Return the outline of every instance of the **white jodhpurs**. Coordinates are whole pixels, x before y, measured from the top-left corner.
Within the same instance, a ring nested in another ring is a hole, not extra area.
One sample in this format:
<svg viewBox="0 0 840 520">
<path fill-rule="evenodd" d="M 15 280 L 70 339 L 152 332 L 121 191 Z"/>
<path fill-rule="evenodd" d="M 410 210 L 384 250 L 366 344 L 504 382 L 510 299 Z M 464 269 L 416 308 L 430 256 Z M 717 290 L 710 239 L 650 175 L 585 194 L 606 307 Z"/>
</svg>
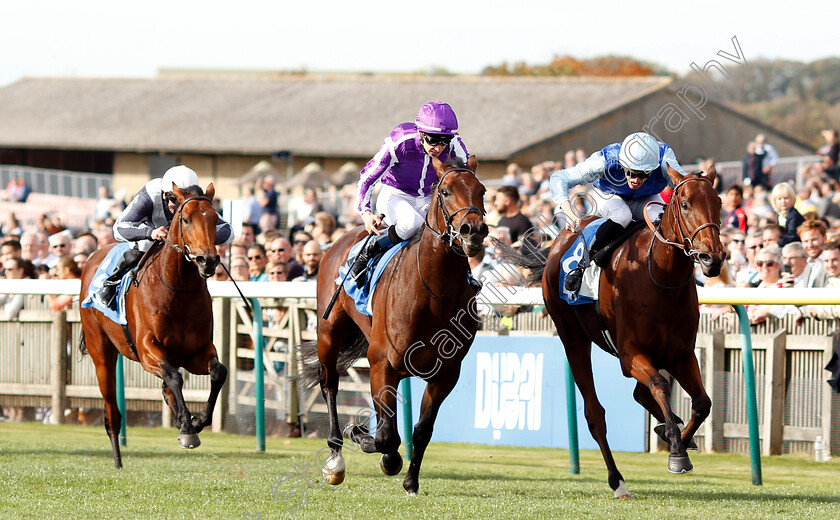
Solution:
<svg viewBox="0 0 840 520">
<path fill-rule="evenodd" d="M 663 202 L 660 195 L 656 194 L 632 200 L 627 200 L 616 194 L 608 194 L 603 192 L 596 187 L 590 192 L 595 205 L 594 211 L 598 214 L 619 224 L 626 228 L 632 220 L 640 220 L 644 219 L 643 213 L 645 205 L 650 201 Z M 651 221 L 655 221 L 661 214 L 664 210 L 664 206 L 658 205 L 651 205 L 648 211 L 648 215 Z"/>
<path fill-rule="evenodd" d="M 421 197 L 413 196 L 387 185 L 383 185 L 377 198 L 376 207 L 377 214 L 385 215 L 384 221 L 388 226 L 395 225 L 395 231 L 402 240 L 409 240 L 422 226 L 431 201 L 432 196 Z"/>
</svg>

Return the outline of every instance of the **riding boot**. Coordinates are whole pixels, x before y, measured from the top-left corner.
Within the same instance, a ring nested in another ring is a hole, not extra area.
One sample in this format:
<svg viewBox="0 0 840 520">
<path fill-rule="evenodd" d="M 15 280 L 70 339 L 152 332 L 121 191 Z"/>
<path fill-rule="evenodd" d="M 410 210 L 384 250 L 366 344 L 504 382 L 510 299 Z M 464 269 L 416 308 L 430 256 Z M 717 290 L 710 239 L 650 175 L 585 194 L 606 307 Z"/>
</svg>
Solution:
<svg viewBox="0 0 840 520">
<path fill-rule="evenodd" d="M 367 269 L 367 265 L 370 260 L 384 253 L 394 245 L 402 240 L 396 233 L 394 226 L 391 226 L 386 233 L 374 238 L 369 239 L 367 245 L 359 253 L 352 267 L 350 274 L 351 278 L 356 280 L 357 286 L 361 287 L 364 283 L 364 278 L 360 275 Z"/>
<path fill-rule="evenodd" d="M 625 228 L 620 224 L 608 219 L 600 226 L 590 247 L 588 255 L 580 261 L 576 267 L 566 275 L 564 286 L 565 290 L 576 294 L 580 289 L 584 271 L 592 260 L 602 268 L 609 261 L 609 257 L 594 259 L 595 255 L 602 249 L 613 241 Z"/>
<path fill-rule="evenodd" d="M 100 298 L 103 303 L 110 307 L 116 295 L 117 287 L 125 273 L 135 266 L 143 256 L 143 252 L 135 248 L 131 248 L 126 251 L 120 260 L 113 274 L 111 275 L 103 282 L 103 286 L 100 292 Z"/>
</svg>

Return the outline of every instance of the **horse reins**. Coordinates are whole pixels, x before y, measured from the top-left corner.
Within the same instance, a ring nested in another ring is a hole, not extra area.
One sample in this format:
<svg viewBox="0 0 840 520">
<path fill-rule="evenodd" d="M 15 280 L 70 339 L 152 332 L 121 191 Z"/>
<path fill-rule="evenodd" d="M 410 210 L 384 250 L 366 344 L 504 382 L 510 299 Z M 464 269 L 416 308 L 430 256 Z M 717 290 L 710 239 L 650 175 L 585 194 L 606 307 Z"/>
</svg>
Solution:
<svg viewBox="0 0 840 520">
<path fill-rule="evenodd" d="M 462 216 L 458 222 L 458 228 L 468 214 L 476 213 L 483 219 L 485 213 L 477 207 L 471 205 L 462 207 L 449 214 L 447 210 L 440 192 L 440 187 L 446 176 L 453 172 L 468 172 L 475 175 L 475 172 L 467 168 L 453 168 L 445 173 L 434 186 L 439 209 L 444 219 L 445 226 L 443 233 L 439 232 L 430 225 L 428 221 L 428 212 L 424 218 L 424 226 L 437 238 L 449 245 L 450 249 L 461 254 L 460 250 L 454 247 L 455 243 L 460 240 L 461 234 L 452 224 L 454 217 L 462 211 L 466 211 Z M 421 283 L 430 295 L 436 300 L 441 300 L 427 285 L 422 275 L 420 259 L 420 243 L 416 250 L 416 257 L 418 273 Z"/>
<path fill-rule="evenodd" d="M 720 225 L 712 222 L 705 223 L 696 228 L 690 235 L 686 233 L 684 223 L 679 211 L 675 208 L 670 212 L 681 238 L 681 242 L 675 242 L 667 239 L 660 232 L 661 220 L 655 224 L 650 220 L 647 209 L 652 204 L 665 206 L 667 212 L 668 206 L 676 206 L 678 191 L 685 184 L 692 181 L 703 181 L 711 183 L 707 177 L 691 177 L 681 181 L 674 189 L 672 198 L 669 204 L 655 201 L 651 201 L 646 204 L 643 212 L 646 223 L 653 233 L 655 238 L 665 244 L 681 249 L 694 263 L 699 263 L 699 250 L 694 248 L 694 242 L 700 231 L 710 227 L 720 230 Z M 649 275 L 654 284 L 663 289 L 678 289 L 686 285 L 694 276 L 693 270 L 689 277 L 682 283 L 676 286 L 665 286 L 655 280 L 652 270 L 652 264 L 653 246 L 656 240 L 651 240 L 647 262 Z"/>
</svg>

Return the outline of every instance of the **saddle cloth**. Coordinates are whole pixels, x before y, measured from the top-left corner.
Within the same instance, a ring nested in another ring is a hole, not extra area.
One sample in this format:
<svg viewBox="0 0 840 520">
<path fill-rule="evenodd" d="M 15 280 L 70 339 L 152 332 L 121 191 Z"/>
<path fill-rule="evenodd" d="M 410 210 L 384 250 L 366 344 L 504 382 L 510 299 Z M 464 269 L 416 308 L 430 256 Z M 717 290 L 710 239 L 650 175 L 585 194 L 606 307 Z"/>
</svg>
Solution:
<svg viewBox="0 0 840 520">
<path fill-rule="evenodd" d="M 127 325 L 125 310 L 125 295 L 131 284 L 129 278 L 133 273 L 134 268 L 122 276 L 117 289 L 117 296 L 113 302 L 115 308 L 107 306 L 101 299 L 99 294 L 103 286 L 104 281 L 114 272 L 125 251 L 131 248 L 133 244 L 126 242 L 118 244 L 110 250 L 98 267 L 88 288 L 87 295 L 81 304 L 82 308 L 94 308 L 116 323 L 122 325 Z"/>
<path fill-rule="evenodd" d="M 565 278 L 583 259 L 586 251 L 594 240 L 597 229 L 607 220 L 599 217 L 584 228 L 581 234 L 577 236 L 574 243 L 566 250 L 561 260 L 561 267 L 559 275 L 560 298 L 571 305 L 578 305 L 591 303 L 598 300 L 598 295 L 600 276 L 602 269 L 593 262 L 585 269 L 580 291 L 576 294 L 567 291 L 564 286 Z"/>
<path fill-rule="evenodd" d="M 345 291 L 353 300 L 357 310 L 364 315 L 372 316 L 372 297 L 384 269 L 387 265 L 400 250 L 408 245 L 411 241 L 407 240 L 393 246 L 378 258 L 371 259 L 368 263 L 369 269 L 361 275 L 365 279 L 361 287 L 357 286 L 357 282 L 348 276 L 343 286 Z M 366 241 L 362 240 L 354 245 L 349 252 L 347 262 L 339 268 L 338 276 L 335 280 L 336 285 L 340 285 L 350 267 Z"/>
</svg>

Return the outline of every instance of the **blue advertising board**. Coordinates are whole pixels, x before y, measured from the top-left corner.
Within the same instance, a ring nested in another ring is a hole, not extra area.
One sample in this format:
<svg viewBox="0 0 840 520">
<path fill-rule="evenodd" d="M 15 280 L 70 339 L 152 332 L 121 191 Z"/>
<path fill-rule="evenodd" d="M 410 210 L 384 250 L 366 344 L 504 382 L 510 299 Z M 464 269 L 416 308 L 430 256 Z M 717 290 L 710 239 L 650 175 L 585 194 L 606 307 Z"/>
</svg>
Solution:
<svg viewBox="0 0 840 520">
<path fill-rule="evenodd" d="M 558 337 L 477 336 L 464 360 L 458 384 L 442 405 L 434 427 L 432 442 L 464 442 L 495 445 L 533 446 L 569 448 L 565 387 L 565 352 Z M 621 375 L 618 360 L 592 345 L 592 361 L 595 383 L 599 399 L 606 412 L 608 440 L 612 449 L 618 451 L 642 452 L 645 446 L 645 411 L 632 397 L 635 381 Z M 598 449 L 597 445 L 589 433 L 584 416 L 582 397 L 576 389 L 580 449 Z M 425 382 L 418 378 L 411 378 L 413 424 L 418 420 Z M 400 435 L 404 438 L 402 417 L 398 421 Z M 404 413 L 400 405 L 397 413 Z"/>
</svg>

